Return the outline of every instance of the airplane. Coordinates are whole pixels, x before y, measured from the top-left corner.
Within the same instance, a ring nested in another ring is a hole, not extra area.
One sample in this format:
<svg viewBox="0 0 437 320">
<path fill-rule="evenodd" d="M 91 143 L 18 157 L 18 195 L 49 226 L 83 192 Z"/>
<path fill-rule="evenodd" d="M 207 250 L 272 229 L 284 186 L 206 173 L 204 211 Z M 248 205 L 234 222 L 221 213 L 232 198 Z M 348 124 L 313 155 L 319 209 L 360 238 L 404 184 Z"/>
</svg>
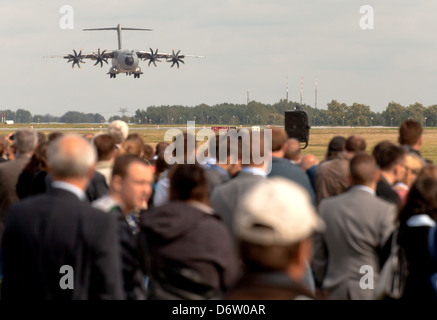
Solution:
<svg viewBox="0 0 437 320">
<path fill-rule="evenodd" d="M 108 59 L 112 59 L 112 66 L 107 74 L 109 74 L 110 78 L 116 78 L 116 74 L 124 73 L 127 75 L 134 75 L 134 78 L 140 78 L 140 74 L 144 74 L 139 66 L 139 60 L 149 60 L 148 66 L 150 67 L 152 63 L 156 67 L 156 62 L 161 62 L 160 59 L 164 59 L 171 64 L 171 69 L 175 64 L 179 69 L 180 63 L 185 64 L 183 59 L 189 57 L 200 58 L 204 58 L 204 56 L 191 55 L 180 54 L 181 49 L 176 52 L 173 48 L 171 55 L 170 53 L 158 53 L 158 48 L 154 51 L 151 47 L 149 51 L 122 49 L 121 34 L 122 30 L 152 31 L 152 29 L 130 28 L 122 27 L 119 23 L 117 27 L 105 28 L 82 29 L 85 31 L 116 30 L 118 39 L 118 50 L 106 50 L 100 51 L 100 48 L 95 52 L 83 54 L 81 49 L 78 54 L 77 51 L 73 49 L 73 53 L 61 57 L 67 59 L 67 63 L 73 62 L 72 63 L 73 70 L 76 64 L 80 69 L 80 64 L 86 62 L 82 59 L 88 59 L 96 61 L 94 66 L 100 63 L 100 66 L 103 67 L 103 62 L 108 63 Z M 61 56 L 48 56 L 52 58 Z"/>
</svg>

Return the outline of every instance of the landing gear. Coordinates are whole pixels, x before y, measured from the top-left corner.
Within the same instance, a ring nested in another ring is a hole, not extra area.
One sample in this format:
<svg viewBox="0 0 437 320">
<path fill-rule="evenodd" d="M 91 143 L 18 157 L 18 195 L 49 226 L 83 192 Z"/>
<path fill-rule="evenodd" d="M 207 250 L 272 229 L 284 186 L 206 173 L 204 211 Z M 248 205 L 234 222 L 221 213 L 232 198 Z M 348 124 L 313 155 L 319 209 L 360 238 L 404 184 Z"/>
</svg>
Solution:
<svg viewBox="0 0 437 320">
<path fill-rule="evenodd" d="M 111 75 L 110 76 L 110 78 L 116 78 L 116 76 L 118 73 L 118 72 L 117 68 L 113 67 L 112 66 L 107 74 Z"/>
<path fill-rule="evenodd" d="M 134 78 L 140 78 L 140 74 L 138 73 L 134 73 Z"/>
</svg>

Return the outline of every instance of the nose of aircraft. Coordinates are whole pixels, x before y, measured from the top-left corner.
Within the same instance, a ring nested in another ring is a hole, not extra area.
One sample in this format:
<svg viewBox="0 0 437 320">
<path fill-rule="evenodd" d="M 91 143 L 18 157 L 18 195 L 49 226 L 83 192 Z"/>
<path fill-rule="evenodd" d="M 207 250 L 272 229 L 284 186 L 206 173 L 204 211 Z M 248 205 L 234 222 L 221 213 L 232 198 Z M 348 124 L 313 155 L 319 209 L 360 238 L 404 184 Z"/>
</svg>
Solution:
<svg viewBox="0 0 437 320">
<path fill-rule="evenodd" d="M 134 58 L 131 56 L 129 56 L 125 58 L 125 64 L 129 66 L 132 65 L 133 65 L 134 61 Z"/>
</svg>

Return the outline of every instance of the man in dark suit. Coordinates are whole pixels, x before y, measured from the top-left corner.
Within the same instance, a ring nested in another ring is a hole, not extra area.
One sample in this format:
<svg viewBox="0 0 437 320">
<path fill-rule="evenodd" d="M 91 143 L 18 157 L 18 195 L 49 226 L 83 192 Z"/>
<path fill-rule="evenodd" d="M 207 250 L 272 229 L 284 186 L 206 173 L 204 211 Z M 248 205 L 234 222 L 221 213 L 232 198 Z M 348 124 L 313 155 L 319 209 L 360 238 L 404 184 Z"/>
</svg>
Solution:
<svg viewBox="0 0 437 320">
<path fill-rule="evenodd" d="M 272 163 L 270 174 L 269 172 L 268 177 L 274 177 L 279 176 L 290 180 L 297 183 L 303 187 L 308 193 L 313 204 L 315 207 L 315 194 L 311 186 L 310 180 L 303 170 L 297 165 L 292 163 L 287 159 L 284 158 L 285 151 L 287 147 L 287 134 L 285 130 L 278 128 L 272 128 Z"/>
<path fill-rule="evenodd" d="M 93 174 L 96 157 L 95 150 L 85 139 L 76 135 L 67 135 L 52 142 L 48 149 L 48 160 L 49 170 L 53 181 L 48 193 L 26 199 L 13 205 L 8 214 L 3 241 L 3 250 L 4 278 L 2 284 L 2 299 L 18 300 L 53 299 L 65 300 L 76 299 L 123 299 L 120 251 L 116 218 L 92 207 L 85 200 L 85 189 Z"/>
<path fill-rule="evenodd" d="M 153 173 L 151 167 L 148 163 L 134 155 L 124 154 L 115 159 L 112 173 L 112 177 L 109 194 L 93 201 L 92 205 L 116 217 L 119 225 L 119 229 L 124 289 L 127 300 L 144 300 L 146 297 L 146 290 L 143 283 L 144 271 L 142 268 L 145 262 L 141 259 L 143 254 L 143 249 L 139 244 L 137 223 L 134 212 L 144 208 L 148 201 L 152 192 L 153 178 Z"/>
<path fill-rule="evenodd" d="M 37 137 L 36 132 L 28 129 L 18 129 L 13 136 L 17 149 L 16 159 L 0 163 L 0 246 L 1 244 L 1 240 L 4 228 L 4 223 L 6 218 L 6 214 L 10 206 L 18 200 L 18 197 L 16 191 L 16 186 L 20 173 L 29 161 L 37 145 Z"/>
<path fill-rule="evenodd" d="M 387 141 L 383 141 L 375 146 L 373 154 L 381 171 L 381 177 L 376 189 L 376 195 L 381 198 L 400 207 L 401 205 L 401 200 L 397 192 L 393 188 L 394 184 L 402 180 L 402 179 L 406 174 L 406 151 L 399 146 Z"/>
</svg>

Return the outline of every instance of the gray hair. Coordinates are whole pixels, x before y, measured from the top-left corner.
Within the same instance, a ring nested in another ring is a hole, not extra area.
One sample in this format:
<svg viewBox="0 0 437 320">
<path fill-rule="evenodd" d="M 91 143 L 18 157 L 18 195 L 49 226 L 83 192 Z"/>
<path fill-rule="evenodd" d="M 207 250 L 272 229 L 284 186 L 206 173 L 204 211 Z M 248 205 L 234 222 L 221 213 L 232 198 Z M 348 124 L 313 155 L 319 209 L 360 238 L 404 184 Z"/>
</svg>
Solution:
<svg viewBox="0 0 437 320">
<path fill-rule="evenodd" d="M 55 178 L 68 178 L 72 177 L 77 178 L 82 178 L 86 177 L 90 169 L 96 162 L 97 157 L 95 148 L 84 138 L 75 134 L 68 134 L 57 139 L 50 143 L 47 152 L 47 161 L 52 173 Z"/>
<path fill-rule="evenodd" d="M 128 127 L 127 123 L 121 120 L 115 120 L 111 122 L 111 123 L 108 127 L 108 134 L 113 137 L 117 145 L 125 141 L 128 135 L 129 128 Z"/>
<path fill-rule="evenodd" d="M 15 132 L 14 136 L 14 140 L 16 144 L 17 148 L 17 153 L 22 154 L 30 153 L 34 151 L 37 145 L 38 141 L 36 132 L 32 130 L 28 129 L 19 129 Z"/>
</svg>

